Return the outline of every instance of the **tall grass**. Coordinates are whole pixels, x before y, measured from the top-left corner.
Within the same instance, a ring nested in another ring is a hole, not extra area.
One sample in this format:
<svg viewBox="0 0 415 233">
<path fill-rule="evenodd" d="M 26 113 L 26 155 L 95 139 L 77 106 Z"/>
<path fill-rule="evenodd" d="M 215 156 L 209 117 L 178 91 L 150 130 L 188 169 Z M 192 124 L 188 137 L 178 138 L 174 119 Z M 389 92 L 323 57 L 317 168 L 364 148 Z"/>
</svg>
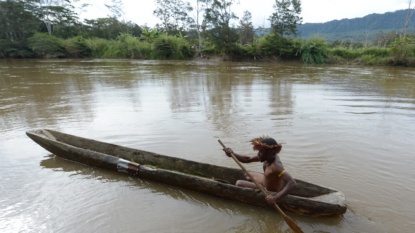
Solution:
<svg viewBox="0 0 415 233">
<path fill-rule="evenodd" d="M 99 58 L 103 57 L 104 54 L 107 50 L 109 41 L 105 39 L 99 38 L 89 38 L 91 39 L 86 39 L 85 42 L 88 47 L 91 50 L 91 54 L 90 52 L 91 57 Z"/>
<path fill-rule="evenodd" d="M 90 49 L 90 56 L 97 58 L 120 58 L 143 59 L 171 59 L 180 60 L 192 58 L 195 52 L 190 49 L 190 45 L 185 38 L 176 38 L 172 36 L 161 35 L 159 38 L 155 39 L 153 43 L 142 41 L 140 39 L 129 34 L 121 34 L 114 40 L 108 40 L 100 38 L 94 38 L 86 39 L 85 43 L 88 49 Z"/>
<path fill-rule="evenodd" d="M 367 48 L 368 49 L 363 48 L 355 50 L 347 48 L 344 48 L 339 47 L 335 48 L 332 48 L 332 49 L 328 51 L 329 55 L 338 56 L 342 57 L 346 59 L 355 59 L 364 55 L 371 55 L 381 57 L 386 57 L 390 55 L 389 49 L 387 48 L 379 48 L 375 47 Z"/>
<path fill-rule="evenodd" d="M 319 38 L 315 37 L 307 40 L 303 40 L 301 43 L 300 49 L 299 53 L 301 53 L 301 57 L 300 60 L 305 63 L 308 64 L 326 64 L 327 62 L 326 55 L 327 57 L 327 47 L 328 47 L 324 40 L 324 39 Z"/>
<path fill-rule="evenodd" d="M 153 46 L 153 48 L 157 57 L 163 59 L 163 58 L 168 59 L 188 59 L 193 56 L 194 52 L 195 51 L 191 50 L 190 45 L 186 39 L 178 37 L 167 36 L 162 34 L 159 38 L 155 39 Z"/>
<path fill-rule="evenodd" d="M 92 56 L 102 58 L 120 58 L 143 59 L 189 59 L 195 54 L 190 48 L 190 44 L 183 38 L 177 38 L 170 36 L 163 35 L 156 39 L 151 43 L 145 41 L 141 41 L 139 38 L 126 34 L 121 34 L 114 40 L 108 40 L 95 38 L 87 40 L 88 47 L 92 50 Z"/>
<path fill-rule="evenodd" d="M 295 59 L 307 64 L 323 64 L 327 63 L 336 64 L 394 65 L 415 66 L 415 40 L 406 38 L 398 39 L 387 48 L 379 48 L 375 47 L 355 49 L 338 47 L 330 48 L 323 38 L 298 39 L 288 38 L 271 34 L 255 40 L 243 46 L 238 43 L 233 44 L 231 50 L 219 51 L 214 45 L 204 49 L 202 54 L 219 54 L 238 59 L 253 59 L 261 61 L 275 61 L 281 59 Z M 191 44 L 186 38 L 169 36 L 162 34 L 150 42 L 141 40 L 129 34 L 120 34 L 114 41 L 100 38 L 90 38 L 86 39 L 80 36 L 66 39 L 60 39 L 44 33 L 36 33 L 27 40 L 27 45 L 12 44 L 4 40 L 0 40 L 0 57 L 44 57 L 49 58 L 72 57 L 115 58 L 140 59 L 190 59 L 195 55 L 195 51 L 190 48 Z"/>
<path fill-rule="evenodd" d="M 77 36 L 77 37 L 70 38 L 65 40 L 61 40 L 61 44 L 65 50 L 65 54 L 70 57 L 86 57 L 90 56 L 91 52 L 91 50 L 87 44 L 85 39 L 81 36 Z"/>
</svg>

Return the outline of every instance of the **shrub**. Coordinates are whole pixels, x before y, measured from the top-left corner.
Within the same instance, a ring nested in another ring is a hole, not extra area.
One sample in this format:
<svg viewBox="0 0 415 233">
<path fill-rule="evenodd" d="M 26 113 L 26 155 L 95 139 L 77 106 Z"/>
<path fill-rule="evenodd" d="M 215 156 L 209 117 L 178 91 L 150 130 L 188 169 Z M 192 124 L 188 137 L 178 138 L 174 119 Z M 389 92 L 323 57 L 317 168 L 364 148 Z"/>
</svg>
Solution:
<svg viewBox="0 0 415 233">
<path fill-rule="evenodd" d="M 221 51 L 218 51 L 216 47 L 217 46 L 211 46 L 209 47 L 208 47 L 204 49 L 203 48 L 203 53 L 206 54 L 212 55 L 214 54 L 221 53 Z"/>
<path fill-rule="evenodd" d="M 139 48 L 141 46 L 139 46 L 141 42 L 140 42 L 139 38 L 135 37 L 131 35 L 128 34 L 126 34 L 130 36 L 126 36 L 118 41 L 121 43 L 125 43 L 126 45 L 126 47 L 130 54 L 130 58 L 138 58 L 140 57 Z"/>
<path fill-rule="evenodd" d="M 156 53 L 163 56 L 160 57 L 162 58 L 170 58 L 173 54 L 175 52 L 172 45 L 172 38 L 166 37 L 168 36 L 163 36 L 163 37 L 155 39 L 154 42 L 154 48 Z"/>
<path fill-rule="evenodd" d="M 327 63 L 332 64 L 342 64 L 346 63 L 346 60 L 342 57 L 335 55 L 328 55 L 327 58 Z"/>
<path fill-rule="evenodd" d="M 244 47 L 237 45 L 239 46 L 235 46 L 231 51 L 231 54 L 232 58 L 243 58 L 247 56 L 248 55 L 248 51 Z"/>
<path fill-rule="evenodd" d="M 348 49 L 347 54 L 347 58 L 350 59 L 355 59 L 361 56 L 361 51 L 359 50 Z"/>
<path fill-rule="evenodd" d="M 71 57 L 86 57 L 90 55 L 91 54 L 91 50 L 89 46 L 87 44 L 85 40 L 82 36 L 76 36 L 78 37 L 69 38 L 71 39 L 62 40 L 62 46 L 64 47 L 65 51 L 66 54 Z"/>
<path fill-rule="evenodd" d="M 307 40 L 303 40 L 301 44 L 300 50 L 298 51 L 301 55 L 301 56 L 300 60 L 305 63 L 308 64 L 326 64 L 327 62 L 326 58 L 327 54 L 327 45 L 324 40 L 324 39 L 314 37 Z"/>
<path fill-rule="evenodd" d="M 294 52 L 292 40 L 285 38 L 275 34 L 268 34 L 270 35 L 266 35 L 262 38 L 258 39 L 259 51 L 261 55 L 275 55 L 279 56 L 283 58 L 290 58 L 295 56 L 295 52 Z"/>
<path fill-rule="evenodd" d="M 150 43 L 140 42 L 142 43 L 138 43 L 136 49 L 137 53 L 135 53 L 135 58 L 146 59 L 150 59 L 154 57 L 154 53 L 152 49 L 152 47 Z"/>
<path fill-rule="evenodd" d="M 102 57 L 105 58 L 130 58 L 131 56 L 131 55 L 130 51 L 129 51 L 126 43 L 122 43 L 118 41 L 109 41 L 107 46 L 107 50 L 103 53 Z"/>
<path fill-rule="evenodd" d="M 63 52 L 64 50 L 61 43 L 59 39 L 53 36 L 51 36 L 45 33 L 37 33 L 32 36 L 32 37 L 28 39 L 28 44 L 31 49 L 39 55 L 43 57 L 50 58 L 54 58 L 63 57 L 65 56 Z"/>
<path fill-rule="evenodd" d="M 20 41 L 13 41 L 2 39 L 0 39 L 0 57 L 22 58 L 26 58 L 33 57 L 33 54 L 27 46 L 24 40 Z"/>
<path fill-rule="evenodd" d="M 375 56 L 373 55 L 362 55 L 361 60 L 360 58 L 360 62 L 366 64 L 370 64 Z"/>
<path fill-rule="evenodd" d="M 389 56 L 389 49 L 385 48 L 384 48 L 370 47 L 372 48 L 363 49 L 362 52 L 363 55 L 373 55 L 383 57 Z"/>
<path fill-rule="evenodd" d="M 408 57 L 413 54 L 415 50 L 414 47 L 415 39 L 405 37 L 401 39 L 396 39 L 392 44 L 390 49 L 391 53 L 391 55 L 396 65 L 397 64 L 409 65 L 409 63 Z"/>
<path fill-rule="evenodd" d="M 91 39 L 86 39 L 85 42 L 87 46 L 91 53 L 91 56 L 96 58 L 100 58 L 103 57 L 103 56 L 108 49 L 108 44 L 109 46 L 110 41 L 105 39 L 99 38 L 89 38 Z"/>
<path fill-rule="evenodd" d="M 176 37 L 164 35 L 163 35 L 156 39 L 155 40 L 153 46 L 154 47 L 154 51 L 156 55 L 156 58 L 167 59 L 188 59 L 194 55 L 194 50 L 190 49 L 190 45 L 189 43 L 185 38 L 181 37 Z M 205 54 L 205 49 L 204 52 Z"/>
<path fill-rule="evenodd" d="M 339 56 L 344 58 L 347 59 L 355 59 L 361 56 L 361 52 L 362 51 L 358 50 L 349 49 L 339 47 L 331 49 L 330 53 L 335 56 Z"/>
</svg>

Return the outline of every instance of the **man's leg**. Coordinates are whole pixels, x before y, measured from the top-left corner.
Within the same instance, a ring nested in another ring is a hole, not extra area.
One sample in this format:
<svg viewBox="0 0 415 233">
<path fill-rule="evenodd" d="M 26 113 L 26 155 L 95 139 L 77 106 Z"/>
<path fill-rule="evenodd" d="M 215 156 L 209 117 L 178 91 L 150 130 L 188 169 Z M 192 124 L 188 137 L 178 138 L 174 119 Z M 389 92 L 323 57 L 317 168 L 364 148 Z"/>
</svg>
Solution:
<svg viewBox="0 0 415 233">
<path fill-rule="evenodd" d="M 262 173 L 249 171 L 250 175 L 259 183 L 261 183 L 263 181 L 264 177 L 264 175 Z M 245 174 L 246 179 L 249 181 L 251 181 L 250 177 L 249 176 Z"/>
<path fill-rule="evenodd" d="M 236 182 L 236 186 L 248 188 L 254 189 L 258 189 L 256 185 L 252 182 L 244 180 L 239 180 Z"/>
<path fill-rule="evenodd" d="M 236 182 L 236 186 L 250 188 L 254 189 L 258 189 L 258 188 L 253 182 L 249 181 L 251 180 L 248 175 L 247 177 L 246 175 L 247 179 L 248 180 L 239 180 Z M 254 172 L 250 172 L 250 173 L 255 180 L 256 180 L 261 186 L 264 178 L 264 175 L 262 173 Z"/>
</svg>

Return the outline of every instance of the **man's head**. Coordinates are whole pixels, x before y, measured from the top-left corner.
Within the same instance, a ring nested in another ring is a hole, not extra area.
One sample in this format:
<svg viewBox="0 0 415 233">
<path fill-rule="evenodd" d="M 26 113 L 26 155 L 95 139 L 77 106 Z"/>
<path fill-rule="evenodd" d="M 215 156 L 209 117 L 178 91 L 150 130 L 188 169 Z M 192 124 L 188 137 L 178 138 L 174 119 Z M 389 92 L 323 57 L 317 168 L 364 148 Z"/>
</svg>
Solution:
<svg viewBox="0 0 415 233">
<path fill-rule="evenodd" d="M 281 151 L 282 147 L 281 145 L 276 142 L 276 140 L 267 136 L 262 136 L 264 137 L 255 138 L 250 141 L 252 143 L 254 151 L 259 151 L 258 155 L 260 158 L 261 162 L 262 162 L 266 160 L 273 160 L 276 154 L 277 154 Z"/>
</svg>

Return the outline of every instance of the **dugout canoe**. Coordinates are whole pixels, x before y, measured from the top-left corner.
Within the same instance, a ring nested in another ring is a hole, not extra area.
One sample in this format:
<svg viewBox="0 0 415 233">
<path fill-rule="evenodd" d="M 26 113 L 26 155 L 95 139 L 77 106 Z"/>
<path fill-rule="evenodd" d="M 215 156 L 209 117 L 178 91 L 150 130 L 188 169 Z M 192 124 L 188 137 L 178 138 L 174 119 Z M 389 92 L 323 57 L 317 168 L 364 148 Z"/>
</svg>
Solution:
<svg viewBox="0 0 415 233">
<path fill-rule="evenodd" d="M 46 129 L 39 129 L 25 132 L 31 139 L 50 152 L 59 157 L 92 166 L 119 172 L 142 179 L 146 179 L 184 188 L 217 197 L 258 207 L 273 209 L 266 201 L 260 190 L 238 187 L 234 185 L 237 180 L 246 179 L 242 170 L 192 161 L 163 155 L 80 137 Z M 291 194 L 281 199 L 277 203 L 283 210 L 296 214 L 317 217 L 340 215 L 346 212 L 347 208 L 345 196 L 341 191 L 332 188 L 326 187 L 295 179 L 298 185 Z"/>
</svg>

